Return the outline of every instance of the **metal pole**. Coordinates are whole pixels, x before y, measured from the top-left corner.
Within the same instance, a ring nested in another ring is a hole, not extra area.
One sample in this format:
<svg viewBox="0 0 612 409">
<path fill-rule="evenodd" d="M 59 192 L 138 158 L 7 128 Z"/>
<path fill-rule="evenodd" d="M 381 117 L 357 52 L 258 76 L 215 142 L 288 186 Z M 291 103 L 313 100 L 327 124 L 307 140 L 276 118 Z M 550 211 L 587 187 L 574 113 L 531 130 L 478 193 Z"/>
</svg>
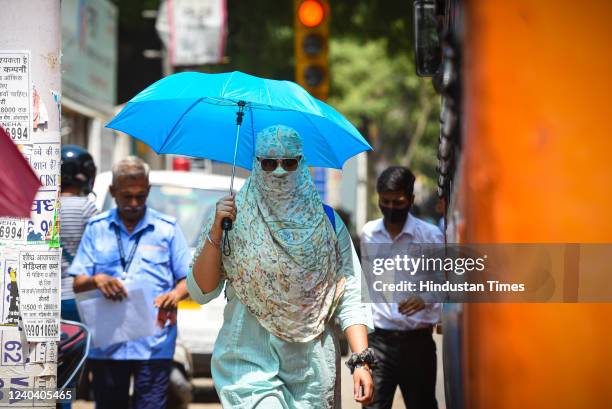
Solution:
<svg viewBox="0 0 612 409">
<path fill-rule="evenodd" d="M 238 123 L 237 128 L 235 141 L 234 158 L 233 156 L 232 170 L 230 188 L 229 190 L 230 196 L 233 192 L 233 186 L 235 175 L 235 171 L 236 165 L 235 165 L 237 157 L 237 150 L 239 137 L 240 129 L 241 125 L 239 124 Z"/>
<path fill-rule="evenodd" d="M 237 156 L 237 151 L 239 142 L 239 138 L 240 130 L 244 115 L 244 109 L 246 105 L 245 101 L 239 101 L 238 104 L 239 109 L 236 114 L 237 116 L 236 120 L 237 128 L 232 166 L 232 171 L 229 194 L 232 195 L 233 193 L 233 185 L 235 176 L 235 172 Z M 227 256 L 231 255 L 231 248 L 229 242 L 228 233 L 232 228 L 232 220 L 228 218 L 224 218 L 222 222 L 222 228 L 224 231 L 222 247 L 223 254 Z"/>
<path fill-rule="evenodd" d="M 243 100 L 238 102 L 239 109 L 237 113 L 237 130 L 236 134 L 235 143 L 234 153 L 232 165 L 232 171 L 230 187 L 230 194 L 234 193 L 233 192 L 233 185 L 235 176 L 235 172 L 237 155 L 237 151 L 238 147 L 240 130 L 244 114 L 244 108 L 246 104 Z"/>
</svg>

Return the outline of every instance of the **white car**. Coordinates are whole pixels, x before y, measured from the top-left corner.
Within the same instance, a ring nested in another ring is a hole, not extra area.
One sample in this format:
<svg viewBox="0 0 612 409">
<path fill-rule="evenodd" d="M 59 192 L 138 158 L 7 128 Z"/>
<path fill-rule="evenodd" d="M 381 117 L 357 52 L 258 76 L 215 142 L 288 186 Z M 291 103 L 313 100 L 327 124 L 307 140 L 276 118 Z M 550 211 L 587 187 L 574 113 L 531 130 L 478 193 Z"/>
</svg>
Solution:
<svg viewBox="0 0 612 409">
<path fill-rule="evenodd" d="M 150 171 L 151 190 L 147 202 L 147 206 L 176 218 L 192 251 L 196 247 L 202 225 L 214 208 L 216 201 L 221 197 L 228 194 L 231 177 L 197 172 L 175 171 Z M 178 336 L 183 345 L 192 353 L 195 376 L 210 376 L 210 361 L 214 343 L 223 322 L 223 312 L 226 300 L 221 296 L 205 305 L 200 305 L 191 300 L 180 302 L 178 314 Z M 111 172 L 104 172 L 96 177 L 94 188 L 97 207 L 103 211 L 115 207 L 115 203 L 108 190 L 112 180 Z M 242 186 L 245 179 L 235 178 L 233 187 L 237 192 Z"/>
</svg>

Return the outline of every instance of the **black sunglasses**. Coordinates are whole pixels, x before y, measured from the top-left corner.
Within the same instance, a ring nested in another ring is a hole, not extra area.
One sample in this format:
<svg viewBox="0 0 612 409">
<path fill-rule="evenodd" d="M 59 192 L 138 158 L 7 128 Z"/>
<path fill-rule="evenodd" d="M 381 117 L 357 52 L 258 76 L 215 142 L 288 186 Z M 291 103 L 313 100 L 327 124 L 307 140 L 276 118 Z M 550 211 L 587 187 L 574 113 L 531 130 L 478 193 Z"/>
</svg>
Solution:
<svg viewBox="0 0 612 409">
<path fill-rule="evenodd" d="M 298 168 L 299 163 L 301 159 L 301 156 L 294 158 L 261 158 L 257 157 L 257 159 L 260 163 L 262 170 L 269 172 L 275 171 L 279 164 L 284 170 L 289 172 L 294 171 Z"/>
</svg>

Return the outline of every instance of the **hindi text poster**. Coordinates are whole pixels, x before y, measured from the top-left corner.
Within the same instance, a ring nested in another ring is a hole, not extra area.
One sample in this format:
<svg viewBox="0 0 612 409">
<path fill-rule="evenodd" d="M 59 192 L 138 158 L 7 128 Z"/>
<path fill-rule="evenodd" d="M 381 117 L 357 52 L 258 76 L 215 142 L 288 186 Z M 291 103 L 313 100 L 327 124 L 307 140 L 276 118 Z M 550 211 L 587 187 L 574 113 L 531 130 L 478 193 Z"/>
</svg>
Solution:
<svg viewBox="0 0 612 409">
<path fill-rule="evenodd" d="M 31 67 L 30 62 L 31 60 L 29 51 L 12 51 L 0 50 L 0 124 L 9 134 L 15 143 L 23 143 L 29 141 L 32 133 L 32 126 Z"/>
<path fill-rule="evenodd" d="M 28 341 L 59 341 L 60 297 L 60 285 L 61 273 L 60 269 L 61 249 L 55 249 L 47 251 L 20 251 L 18 281 L 20 309 L 24 330 Z"/>
<path fill-rule="evenodd" d="M 57 203 L 57 190 L 40 190 L 37 194 L 34 201 L 32 207 L 31 219 L 27 221 L 28 225 L 27 230 L 27 242 L 44 242 L 50 240 L 53 232 L 54 214 Z"/>
</svg>

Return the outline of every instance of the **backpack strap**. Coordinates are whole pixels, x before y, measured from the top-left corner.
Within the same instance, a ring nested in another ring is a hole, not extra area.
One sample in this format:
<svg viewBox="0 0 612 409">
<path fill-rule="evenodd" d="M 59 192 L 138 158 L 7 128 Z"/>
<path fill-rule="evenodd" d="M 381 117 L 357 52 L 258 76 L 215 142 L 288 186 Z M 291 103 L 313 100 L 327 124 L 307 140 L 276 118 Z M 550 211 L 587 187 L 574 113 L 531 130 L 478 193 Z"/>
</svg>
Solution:
<svg viewBox="0 0 612 409">
<path fill-rule="evenodd" d="M 335 232 L 336 230 L 335 216 L 333 208 L 331 206 L 324 204 L 323 203 L 323 207 L 325 212 L 331 223 L 334 230 Z"/>
</svg>

